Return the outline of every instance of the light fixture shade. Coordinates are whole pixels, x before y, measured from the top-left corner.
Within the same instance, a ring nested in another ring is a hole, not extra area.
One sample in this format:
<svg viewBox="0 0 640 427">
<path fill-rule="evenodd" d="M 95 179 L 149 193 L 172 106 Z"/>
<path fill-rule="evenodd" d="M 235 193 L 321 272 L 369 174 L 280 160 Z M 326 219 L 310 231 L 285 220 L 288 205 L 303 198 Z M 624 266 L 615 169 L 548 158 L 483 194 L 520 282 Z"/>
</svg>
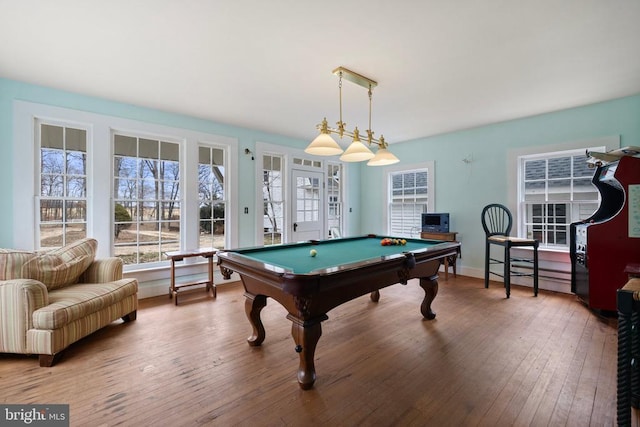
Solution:
<svg viewBox="0 0 640 427">
<path fill-rule="evenodd" d="M 367 164 L 369 166 L 381 166 L 393 164 L 398 163 L 399 159 L 389 151 L 385 148 L 379 148 L 376 153 L 375 157 L 370 160 Z"/>
<path fill-rule="evenodd" d="M 371 159 L 374 157 L 374 153 L 366 146 L 362 142 L 358 140 L 354 140 L 344 153 L 339 159 L 346 162 L 358 162 Z"/>
<path fill-rule="evenodd" d="M 304 151 L 309 154 L 323 156 L 330 156 L 337 155 L 343 153 L 343 150 L 333 138 L 327 133 L 320 133 L 307 147 Z"/>
</svg>

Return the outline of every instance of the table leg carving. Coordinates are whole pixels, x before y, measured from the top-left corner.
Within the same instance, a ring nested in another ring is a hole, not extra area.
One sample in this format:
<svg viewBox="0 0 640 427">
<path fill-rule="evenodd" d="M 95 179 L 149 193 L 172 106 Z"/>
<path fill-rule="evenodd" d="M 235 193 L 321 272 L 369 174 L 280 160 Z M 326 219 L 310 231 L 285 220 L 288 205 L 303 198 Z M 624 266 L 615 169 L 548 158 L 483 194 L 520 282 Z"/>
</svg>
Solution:
<svg viewBox="0 0 640 427">
<path fill-rule="evenodd" d="M 233 272 L 233 270 L 227 268 L 222 266 L 219 266 L 220 271 L 224 279 L 228 280 L 230 279 Z"/>
<path fill-rule="evenodd" d="M 316 378 L 314 359 L 316 346 L 322 333 L 321 322 L 329 317 L 325 316 L 322 318 L 305 321 L 301 320 L 290 315 L 286 317 L 292 321 L 292 335 L 296 345 L 295 349 L 299 354 L 300 361 L 297 376 L 300 388 L 307 390 L 312 388 Z"/>
<path fill-rule="evenodd" d="M 306 297 L 304 297 L 294 296 L 293 299 L 299 316 L 303 318 L 309 317 L 309 309 L 311 302 L 310 298 Z"/>
<path fill-rule="evenodd" d="M 260 317 L 260 312 L 267 305 L 266 296 L 262 295 L 252 295 L 248 293 L 245 293 L 246 300 L 245 301 L 245 311 L 253 330 L 253 335 L 247 339 L 250 346 L 260 346 L 265 339 L 266 335 L 264 327 Z"/>
<path fill-rule="evenodd" d="M 421 305 L 421 312 L 424 318 L 430 320 L 434 319 L 436 317 L 436 313 L 431 309 L 431 305 L 437 294 L 438 290 L 437 274 L 427 278 L 419 278 L 420 285 L 425 292 L 425 296 Z"/>
</svg>

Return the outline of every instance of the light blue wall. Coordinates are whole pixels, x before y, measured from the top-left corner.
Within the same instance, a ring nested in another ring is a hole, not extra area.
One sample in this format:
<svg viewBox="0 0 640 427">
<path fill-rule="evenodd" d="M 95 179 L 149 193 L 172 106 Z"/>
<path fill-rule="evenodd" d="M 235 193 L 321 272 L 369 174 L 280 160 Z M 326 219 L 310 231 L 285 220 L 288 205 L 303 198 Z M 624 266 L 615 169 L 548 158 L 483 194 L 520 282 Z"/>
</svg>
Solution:
<svg viewBox="0 0 640 427">
<path fill-rule="evenodd" d="M 489 202 L 508 202 L 508 181 L 516 178 L 508 175 L 507 152 L 512 149 L 540 146 L 553 150 L 555 145 L 575 141 L 615 135 L 621 135 L 621 146 L 640 145 L 640 94 L 607 102 L 426 138 L 394 144 L 391 150 L 407 165 L 428 161 L 435 161 L 436 196 L 435 211 L 451 212 L 451 229 L 458 231 L 463 245 L 462 266 L 481 269 L 483 256 L 483 238 L 480 225 L 480 209 Z M 256 141 L 301 148 L 308 142 L 180 115 L 139 107 L 0 78 L 0 196 L 0 247 L 11 247 L 13 243 L 12 226 L 17 219 L 12 217 L 13 168 L 21 166 L 12 164 L 13 123 L 13 100 L 22 100 L 109 115 L 237 138 L 239 154 L 239 206 L 247 206 L 255 213 L 255 176 L 250 157 L 244 155 L 244 148 L 254 151 Z M 386 209 L 383 178 L 385 170 L 352 163 L 347 169 L 347 192 L 349 199 L 345 207 L 345 216 L 349 226 L 345 234 L 384 233 L 386 229 L 382 213 Z M 253 215 L 240 214 L 239 241 L 241 245 L 253 245 L 255 235 Z M 469 164 L 462 162 L 466 158 L 473 159 Z"/>
<path fill-rule="evenodd" d="M 435 163 L 436 194 L 435 211 L 451 213 L 451 229 L 458 232 L 462 242 L 463 266 L 482 269 L 484 254 L 484 236 L 480 222 L 481 209 L 488 203 L 495 202 L 507 204 L 508 194 L 508 180 L 515 180 L 508 173 L 508 150 L 539 146 L 543 146 L 551 152 L 555 146 L 568 142 L 588 140 L 620 134 L 621 146 L 640 146 L 640 94 L 611 101 L 442 135 L 392 145 L 391 150 L 405 165 L 431 160 Z M 362 216 L 360 232 L 383 233 L 386 228 L 381 215 L 373 214 L 385 209 L 385 195 L 382 190 L 384 169 L 361 166 L 361 180 L 368 190 L 361 193 L 361 210 L 370 213 Z M 462 160 L 466 158 L 473 158 L 469 165 Z"/>
<path fill-rule="evenodd" d="M 255 175 L 251 157 L 244 155 L 244 149 L 248 148 L 254 152 L 256 141 L 300 148 L 304 148 L 307 142 L 290 138 L 217 123 L 210 121 L 106 100 L 19 82 L 0 78 L 0 196 L 0 225 L 0 247 L 13 247 L 12 224 L 19 219 L 12 216 L 13 168 L 21 166 L 12 164 L 13 148 L 13 100 L 20 100 L 107 115 L 219 135 L 234 137 L 238 139 L 238 168 L 243 172 L 239 176 L 239 206 L 250 208 L 250 215 L 241 214 L 239 225 L 239 241 L 242 246 L 254 244 L 255 228 Z M 32 143 L 32 141 L 24 141 L 20 143 Z"/>
</svg>

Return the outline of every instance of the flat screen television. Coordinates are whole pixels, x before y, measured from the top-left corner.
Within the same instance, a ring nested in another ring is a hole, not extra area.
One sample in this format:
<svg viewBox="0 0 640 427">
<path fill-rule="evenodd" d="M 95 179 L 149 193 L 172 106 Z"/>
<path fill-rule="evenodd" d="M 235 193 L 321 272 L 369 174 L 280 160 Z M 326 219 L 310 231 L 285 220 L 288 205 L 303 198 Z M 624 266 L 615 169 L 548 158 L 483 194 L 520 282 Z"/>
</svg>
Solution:
<svg viewBox="0 0 640 427">
<path fill-rule="evenodd" d="M 421 223 L 423 232 L 449 232 L 449 213 L 423 213 Z"/>
</svg>

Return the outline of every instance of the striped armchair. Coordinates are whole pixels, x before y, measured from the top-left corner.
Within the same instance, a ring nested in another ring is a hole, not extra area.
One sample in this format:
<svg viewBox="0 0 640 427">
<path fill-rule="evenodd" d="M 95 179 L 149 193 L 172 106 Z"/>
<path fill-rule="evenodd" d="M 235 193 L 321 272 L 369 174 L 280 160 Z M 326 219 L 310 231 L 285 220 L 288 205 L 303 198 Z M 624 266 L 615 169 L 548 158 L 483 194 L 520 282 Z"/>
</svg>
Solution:
<svg viewBox="0 0 640 427">
<path fill-rule="evenodd" d="M 120 318 L 127 322 L 135 320 L 137 311 L 137 279 L 122 279 L 122 261 L 118 258 L 94 259 L 97 242 L 89 238 L 78 241 L 59 249 L 42 253 L 0 249 L 0 353 L 38 354 L 40 366 L 51 366 L 59 360 L 64 350 L 71 344 Z"/>
</svg>

